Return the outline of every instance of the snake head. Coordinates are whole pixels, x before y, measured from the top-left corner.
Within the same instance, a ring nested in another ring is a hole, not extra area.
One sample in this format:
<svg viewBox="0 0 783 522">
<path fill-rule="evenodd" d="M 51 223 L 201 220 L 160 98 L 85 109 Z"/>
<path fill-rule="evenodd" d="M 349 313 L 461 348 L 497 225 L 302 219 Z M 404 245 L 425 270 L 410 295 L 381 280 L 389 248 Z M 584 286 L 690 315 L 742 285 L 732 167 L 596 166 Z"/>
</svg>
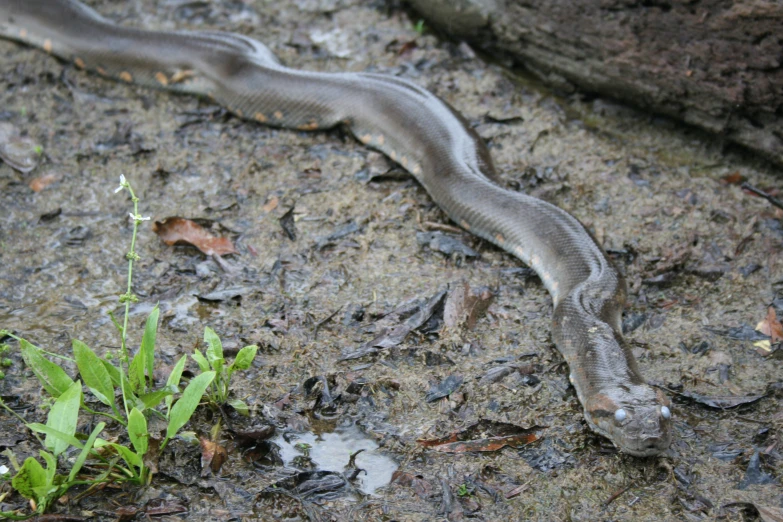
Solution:
<svg viewBox="0 0 783 522">
<path fill-rule="evenodd" d="M 662 392 L 646 384 L 637 384 L 628 386 L 617 386 L 595 394 L 585 402 L 585 416 L 592 429 L 613 441 L 620 451 L 638 457 L 643 457 L 659 455 L 668 449 L 672 439 L 672 414 L 670 401 Z"/>
</svg>

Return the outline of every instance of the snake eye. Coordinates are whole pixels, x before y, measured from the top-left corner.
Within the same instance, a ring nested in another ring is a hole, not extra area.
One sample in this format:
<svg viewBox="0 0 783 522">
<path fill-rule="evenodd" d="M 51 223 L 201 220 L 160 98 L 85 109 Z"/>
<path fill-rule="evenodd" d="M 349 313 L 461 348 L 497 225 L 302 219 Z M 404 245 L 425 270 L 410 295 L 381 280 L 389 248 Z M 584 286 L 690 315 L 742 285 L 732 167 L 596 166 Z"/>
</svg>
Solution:
<svg viewBox="0 0 783 522">
<path fill-rule="evenodd" d="M 626 419 L 627 415 L 626 411 L 624 409 L 620 408 L 615 411 L 614 415 L 615 419 L 617 422 L 621 422 Z"/>
<path fill-rule="evenodd" d="M 666 406 L 662 406 L 660 410 L 661 414 L 661 416 L 665 419 L 670 419 L 672 415 L 670 409 Z"/>
</svg>

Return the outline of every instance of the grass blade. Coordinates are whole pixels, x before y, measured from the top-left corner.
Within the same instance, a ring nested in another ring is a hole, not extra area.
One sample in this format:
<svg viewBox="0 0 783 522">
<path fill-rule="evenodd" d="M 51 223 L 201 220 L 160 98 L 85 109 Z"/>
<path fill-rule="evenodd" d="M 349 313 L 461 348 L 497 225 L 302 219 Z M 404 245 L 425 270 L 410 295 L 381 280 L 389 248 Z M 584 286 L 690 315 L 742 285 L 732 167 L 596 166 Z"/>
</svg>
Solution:
<svg viewBox="0 0 783 522">
<path fill-rule="evenodd" d="M 214 371 L 208 371 L 201 374 L 192 379 L 184 391 L 181 398 L 174 404 L 170 412 L 166 438 L 171 439 L 188 421 L 194 412 L 202 398 L 206 389 L 214 379 L 216 375 Z"/>
<path fill-rule="evenodd" d="M 46 425 L 69 436 L 73 436 L 76 431 L 79 409 L 82 398 L 82 386 L 80 381 L 76 381 L 63 393 L 57 399 L 51 409 L 48 416 Z M 48 433 L 45 440 L 45 446 L 53 452 L 55 456 L 64 452 L 68 447 L 69 443 L 59 438 L 52 437 Z"/>
<path fill-rule="evenodd" d="M 250 368 L 255 358 L 259 346 L 251 345 L 243 348 L 239 351 L 234 361 L 229 368 L 229 375 L 235 371 L 240 370 L 246 370 Z"/>
<path fill-rule="evenodd" d="M 173 387 L 178 389 L 182 374 L 184 370 L 185 365 L 187 361 L 187 356 L 183 355 L 175 365 L 170 374 L 167 381 L 167 387 Z M 173 395 L 165 398 L 165 402 L 167 406 L 167 410 L 170 411 L 171 406 L 173 402 Z"/>
<path fill-rule="evenodd" d="M 195 349 L 193 354 L 190 355 L 198 365 L 201 371 L 204 372 L 209 371 L 210 368 L 209 363 L 207 360 L 198 349 Z"/>
<path fill-rule="evenodd" d="M 70 388 L 74 381 L 69 377 L 61 367 L 45 358 L 41 353 L 40 349 L 36 347 L 27 341 L 23 339 L 20 342 L 20 350 L 25 363 L 33 372 L 41 383 L 45 390 L 52 396 L 56 398 Z"/>
<path fill-rule="evenodd" d="M 69 474 L 68 480 L 69 482 L 74 480 L 89 455 L 89 454 L 92 449 L 96 439 L 105 426 L 105 422 L 100 422 L 92 432 L 83 447 Z"/>
<path fill-rule="evenodd" d="M 159 309 L 157 304 L 153 309 L 148 318 L 145 327 L 140 349 L 140 353 L 142 356 L 143 365 L 146 370 L 146 374 L 152 383 L 154 367 L 154 354 L 155 348 L 159 314 Z"/>
<path fill-rule="evenodd" d="M 212 368 L 214 370 L 219 374 L 221 374 L 225 362 L 222 345 L 219 337 L 210 327 L 205 327 L 204 340 L 208 345 L 206 352 L 206 357 Z"/>
<path fill-rule="evenodd" d="M 70 435 L 51 427 L 38 423 L 31 423 L 26 425 L 29 430 L 39 433 L 43 433 L 59 439 L 72 446 L 78 449 L 83 449 L 83 444 L 74 436 Z"/>
<path fill-rule="evenodd" d="M 81 341 L 74 339 L 72 343 L 74 355 L 81 376 L 85 384 L 96 398 L 104 404 L 113 408 L 115 407 L 114 388 L 110 374 L 94 351 Z"/>
<path fill-rule="evenodd" d="M 143 413 L 134 407 L 131 411 L 128 418 L 128 426 L 127 430 L 129 437 L 137 455 L 142 456 L 146 454 L 148 446 L 148 439 L 149 435 L 147 427 L 147 423 Z"/>
</svg>

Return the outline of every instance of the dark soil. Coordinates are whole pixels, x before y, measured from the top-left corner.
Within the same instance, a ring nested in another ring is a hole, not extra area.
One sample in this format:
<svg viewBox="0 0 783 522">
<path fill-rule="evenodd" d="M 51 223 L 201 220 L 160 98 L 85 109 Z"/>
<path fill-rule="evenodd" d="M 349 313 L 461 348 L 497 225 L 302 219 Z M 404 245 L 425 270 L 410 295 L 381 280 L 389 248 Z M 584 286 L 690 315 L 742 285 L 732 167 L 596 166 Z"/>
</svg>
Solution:
<svg viewBox="0 0 783 522">
<path fill-rule="evenodd" d="M 417 33 L 415 18 L 379 2 L 318 1 L 157 3 L 92 1 L 91 5 L 118 23 L 163 29 L 188 28 L 241 32 L 263 41 L 289 66 L 326 71 L 375 71 L 405 77 L 434 91 L 462 112 L 488 142 L 503 182 L 561 205 L 587 224 L 626 272 L 631 287 L 626 315 L 637 327 L 629 336 L 645 377 L 677 391 L 710 396 L 767 394 L 761 401 L 725 411 L 674 396 L 675 438 L 668 455 L 650 460 L 624 456 L 588 429 L 550 334 L 551 301 L 541 283 L 508 254 L 461 231 L 449 232 L 481 256 L 447 256 L 417 243 L 417 232 L 454 227 L 421 187 L 407 177 L 381 176 L 395 165 L 338 131 L 311 133 L 276 130 L 238 119 L 206 101 L 102 80 L 32 49 L 0 41 L 0 115 L 43 146 L 42 164 L 25 176 L 0 163 L 0 325 L 49 350 L 67 354 L 75 337 L 102 353 L 116 349 L 118 340 L 107 313 L 119 312 L 118 295 L 124 291 L 130 228 L 128 196 L 113 193 L 123 173 L 141 196 L 141 213 L 156 220 L 175 215 L 210 220 L 214 232 L 234 239 L 239 252 L 218 263 L 191 247 L 167 247 L 146 222 L 140 231 L 134 290 L 142 301 L 133 307 L 131 341 L 138 344 L 147 313 L 158 302 L 163 312 L 158 342 L 161 370 L 201 344 L 204 326 L 213 327 L 229 350 L 255 343 L 261 347 L 254 368 L 237 376 L 232 389 L 252 406 L 251 421 L 231 416 L 221 438 L 230 454 L 218 477 L 200 476 L 199 451 L 182 440 L 172 445 L 149 489 L 111 488 L 55 506 L 58 512 L 113 520 L 119 506 L 145 506 L 152 500 L 183 504 L 189 511 L 169 519 L 462 520 L 713 520 L 754 519 L 751 508 L 725 505 L 736 501 L 780 508 L 781 351 L 763 357 L 752 343 L 718 333 L 738 326 L 756 327 L 774 301 L 783 316 L 783 212 L 731 183 L 741 176 L 770 192 L 782 184 L 773 169 L 751 157 L 725 151 L 708 136 L 601 99 L 557 98 L 536 84 L 477 58 L 468 46 Z M 244 460 L 236 432 L 254 423 L 275 426 L 278 434 L 343 433 L 354 425 L 399 467 L 396 480 L 370 494 L 349 485 L 308 494 L 295 481 L 334 479 L 303 459 L 285 466 Z M 495 291 L 494 301 L 472 331 L 461 327 L 416 330 L 401 345 L 353 360 L 340 359 L 406 316 L 383 317 L 411 299 L 424 300 L 461 281 Z M 421 446 L 415 440 L 455 432 L 481 419 L 547 427 L 538 443 L 486 453 L 445 454 Z M 45 419 L 39 386 L 13 349 L 1 396 L 33 422 Z M 38 452 L 37 442 L 2 413 L 2 442 L 21 460 Z M 430 387 L 453 375 L 463 384 L 445 399 L 425 402 Z M 491 368 L 512 363 L 525 368 L 496 381 L 480 380 Z M 204 436 L 219 416 L 203 408 L 191 428 Z M 292 207 L 296 239 L 291 240 L 279 221 Z M 57 180 L 39 193 L 28 185 L 46 174 Z M 23 505 L 12 495 L 2 509 Z"/>
</svg>

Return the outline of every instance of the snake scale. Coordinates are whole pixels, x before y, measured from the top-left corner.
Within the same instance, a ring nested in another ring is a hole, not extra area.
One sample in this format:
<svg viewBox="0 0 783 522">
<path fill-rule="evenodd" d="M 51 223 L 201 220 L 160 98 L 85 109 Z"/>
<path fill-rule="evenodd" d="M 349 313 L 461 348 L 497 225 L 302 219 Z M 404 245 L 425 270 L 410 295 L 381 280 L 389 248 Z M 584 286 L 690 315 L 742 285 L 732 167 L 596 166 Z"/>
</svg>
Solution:
<svg viewBox="0 0 783 522">
<path fill-rule="evenodd" d="M 670 401 L 665 395 L 645 382 L 632 353 L 623 338 L 620 322 L 626 296 L 626 282 L 596 241 L 574 216 L 542 200 L 505 189 L 495 182 L 494 167 L 487 147 L 459 113 L 428 91 L 407 80 L 379 74 L 310 72 L 286 68 L 262 43 L 238 34 L 200 31 L 157 32 L 117 26 L 76 0 L 0 0 L 0 36 L 34 46 L 103 77 L 210 97 L 240 117 L 279 127 L 314 131 L 343 125 L 362 143 L 380 151 L 414 175 L 439 206 L 460 226 L 510 252 L 536 271 L 553 298 L 553 340 L 570 367 L 570 379 L 583 406 L 585 419 L 594 431 L 610 439 L 622 452 L 637 456 L 654 456 L 668 450 L 672 436 Z"/>
</svg>

